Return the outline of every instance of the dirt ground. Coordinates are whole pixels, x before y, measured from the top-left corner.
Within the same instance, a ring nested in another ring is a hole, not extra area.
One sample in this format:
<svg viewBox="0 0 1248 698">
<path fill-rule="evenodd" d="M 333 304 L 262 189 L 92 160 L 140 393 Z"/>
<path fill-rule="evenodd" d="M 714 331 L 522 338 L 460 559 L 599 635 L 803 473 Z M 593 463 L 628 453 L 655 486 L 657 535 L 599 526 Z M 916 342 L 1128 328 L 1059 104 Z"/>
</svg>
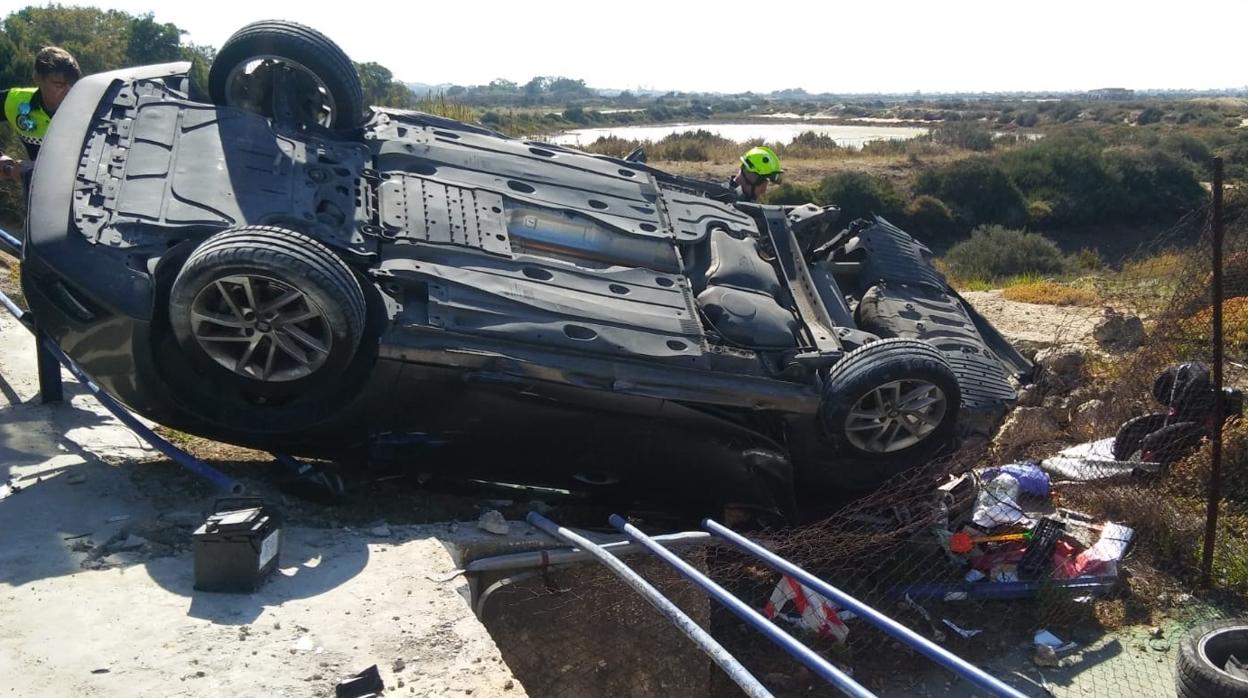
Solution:
<svg viewBox="0 0 1248 698">
<path fill-rule="evenodd" d="M 461 551 L 533 546 L 542 535 L 512 521 L 512 536 L 487 535 L 472 524 L 409 525 L 373 519 L 366 523 L 326 522 L 314 509 L 286 499 L 265 484 L 262 472 L 253 472 L 245 483 L 287 513 L 279 570 L 256 594 L 220 594 L 194 591 L 191 532 L 212 505 L 215 494 L 200 481 L 169 465 L 69 380 L 65 404 L 39 405 L 32 338 L 6 314 L 0 320 L 0 673 L 0 694 L 18 696 L 328 696 L 337 681 L 377 663 L 390 695 L 514 697 L 526 695 L 467 603 L 467 582 L 454 575 Z"/>
<path fill-rule="evenodd" d="M 970 303 L 1004 335 L 1023 350 L 1066 344 L 1094 348 L 1093 329 L 1104 313 L 1103 308 L 1046 305 L 1016 302 L 1003 298 L 1000 290 L 963 292 L 962 297 Z"/>
</svg>

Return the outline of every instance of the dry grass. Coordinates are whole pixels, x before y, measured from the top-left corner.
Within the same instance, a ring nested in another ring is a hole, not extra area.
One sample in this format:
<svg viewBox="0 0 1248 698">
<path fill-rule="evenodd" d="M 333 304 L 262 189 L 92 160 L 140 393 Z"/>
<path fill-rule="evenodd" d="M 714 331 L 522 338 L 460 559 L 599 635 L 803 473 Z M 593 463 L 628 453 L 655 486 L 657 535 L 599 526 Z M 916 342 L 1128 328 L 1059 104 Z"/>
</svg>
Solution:
<svg viewBox="0 0 1248 698">
<path fill-rule="evenodd" d="M 1079 306 L 1094 307 L 1101 304 L 1101 297 L 1093 290 L 1065 284 L 1049 279 L 1036 280 L 1025 279 L 1014 283 L 1007 283 L 1002 292 L 1002 297 L 1008 300 L 1026 303 L 1065 306 Z"/>
</svg>

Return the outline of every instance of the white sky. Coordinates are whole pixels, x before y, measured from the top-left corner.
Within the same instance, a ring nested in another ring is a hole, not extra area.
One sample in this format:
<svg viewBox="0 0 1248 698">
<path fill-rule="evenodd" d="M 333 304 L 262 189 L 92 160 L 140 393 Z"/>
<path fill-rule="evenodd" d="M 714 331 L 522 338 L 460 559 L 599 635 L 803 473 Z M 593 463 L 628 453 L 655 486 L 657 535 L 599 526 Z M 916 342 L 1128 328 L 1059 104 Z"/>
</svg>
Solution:
<svg viewBox="0 0 1248 698">
<path fill-rule="evenodd" d="M 332 0 L 105 0 L 84 4 L 136 13 L 153 12 L 158 21 L 173 23 L 188 31 L 190 42 L 220 46 L 234 30 L 253 20 L 279 18 L 301 22 L 328 34 L 356 61 L 382 63 L 404 82 L 479 84 L 501 77 L 523 83 L 537 74 L 582 78 L 592 87 L 738 92 L 802 87 L 811 92 L 856 92 L 1082 90 L 1104 87 L 1153 88 L 1237 88 L 1248 84 L 1248 55 L 1243 48 L 1248 19 L 1248 0 L 1134 0 L 1050 0 L 1029 3 L 974 0 L 833 0 L 816 1 L 776 0 L 689 2 L 674 0 L 478 2 L 409 0 L 339 2 Z M 25 6 L 24 0 L 2 0 L 2 5 Z"/>
</svg>

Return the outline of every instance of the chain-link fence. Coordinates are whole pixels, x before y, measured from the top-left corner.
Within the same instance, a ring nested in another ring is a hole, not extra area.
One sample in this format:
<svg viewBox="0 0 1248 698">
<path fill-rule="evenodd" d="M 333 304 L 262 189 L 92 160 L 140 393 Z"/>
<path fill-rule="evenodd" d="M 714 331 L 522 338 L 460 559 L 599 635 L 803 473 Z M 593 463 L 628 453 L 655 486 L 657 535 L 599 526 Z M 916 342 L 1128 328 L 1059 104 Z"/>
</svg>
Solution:
<svg viewBox="0 0 1248 698">
<path fill-rule="evenodd" d="M 1016 305 L 995 291 L 996 316 L 1029 326 L 1032 338 L 1019 342 L 1041 368 L 991 441 L 970 442 L 953 457 L 907 472 L 814 525 L 751 534 L 776 552 L 1033 695 L 1174 696 L 1176 661 L 1184 634 L 1199 621 L 1231 616 L 1243 610 L 1248 581 L 1248 425 L 1239 419 L 1248 378 L 1248 216 L 1230 217 L 1224 227 L 1222 376 L 1218 375 L 1211 332 L 1215 217 L 1211 208 L 1196 212 L 1118 267 L 1065 285 L 1085 290 L 1095 300 L 1076 306 Z M 735 689 L 663 620 L 604 570 L 588 565 L 537 574 L 501 593 L 509 615 L 546 619 L 539 627 L 576 629 L 576 655 L 528 689 L 535 695 L 734 695 Z M 764 610 L 881 695 L 976 695 L 977 691 L 850 614 L 819 611 L 819 597 L 727 547 L 709 546 L 685 553 L 688 559 L 760 611 Z M 832 695 L 831 689 L 663 567 L 650 561 L 641 569 L 707 627 L 777 695 Z M 1209 507 L 1213 437 L 1222 432 L 1219 506 Z M 525 643 L 503 648 L 510 661 L 536 663 L 521 647 L 537 647 L 530 629 Z M 1213 541 L 1211 574 L 1201 579 L 1207 540 Z"/>
</svg>

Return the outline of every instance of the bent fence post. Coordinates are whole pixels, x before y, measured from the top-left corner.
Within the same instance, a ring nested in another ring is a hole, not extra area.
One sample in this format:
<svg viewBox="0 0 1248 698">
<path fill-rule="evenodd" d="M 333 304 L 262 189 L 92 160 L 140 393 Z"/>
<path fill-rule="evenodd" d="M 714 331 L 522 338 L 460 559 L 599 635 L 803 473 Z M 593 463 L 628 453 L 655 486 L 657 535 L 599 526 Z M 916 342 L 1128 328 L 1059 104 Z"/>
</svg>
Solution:
<svg viewBox="0 0 1248 698">
<path fill-rule="evenodd" d="M 705 630 L 689 617 L 632 569 L 596 544 L 580 535 L 559 525 L 535 512 L 530 512 L 527 517 L 528 522 L 552 536 L 576 546 L 588 552 L 629 585 L 667 618 L 717 664 L 750 698 L 772 698 L 772 694 L 743 666 Z"/>
<path fill-rule="evenodd" d="M 629 538 L 672 566 L 740 618 L 749 624 L 812 671 L 847 695 L 857 698 L 876 698 L 874 694 L 801 642 L 794 638 L 728 591 L 673 553 L 662 546 L 618 515 L 612 515 L 609 520 L 612 526 L 626 534 Z"/>
<path fill-rule="evenodd" d="M 963 678 L 996 696 L 1012 698 L 1027 698 L 1022 693 L 866 604 L 849 595 L 794 564 L 709 518 L 703 521 L 703 527 L 708 531 L 724 539 L 778 571 L 790 576 L 842 607 L 851 611 L 889 635 Z"/>
</svg>

